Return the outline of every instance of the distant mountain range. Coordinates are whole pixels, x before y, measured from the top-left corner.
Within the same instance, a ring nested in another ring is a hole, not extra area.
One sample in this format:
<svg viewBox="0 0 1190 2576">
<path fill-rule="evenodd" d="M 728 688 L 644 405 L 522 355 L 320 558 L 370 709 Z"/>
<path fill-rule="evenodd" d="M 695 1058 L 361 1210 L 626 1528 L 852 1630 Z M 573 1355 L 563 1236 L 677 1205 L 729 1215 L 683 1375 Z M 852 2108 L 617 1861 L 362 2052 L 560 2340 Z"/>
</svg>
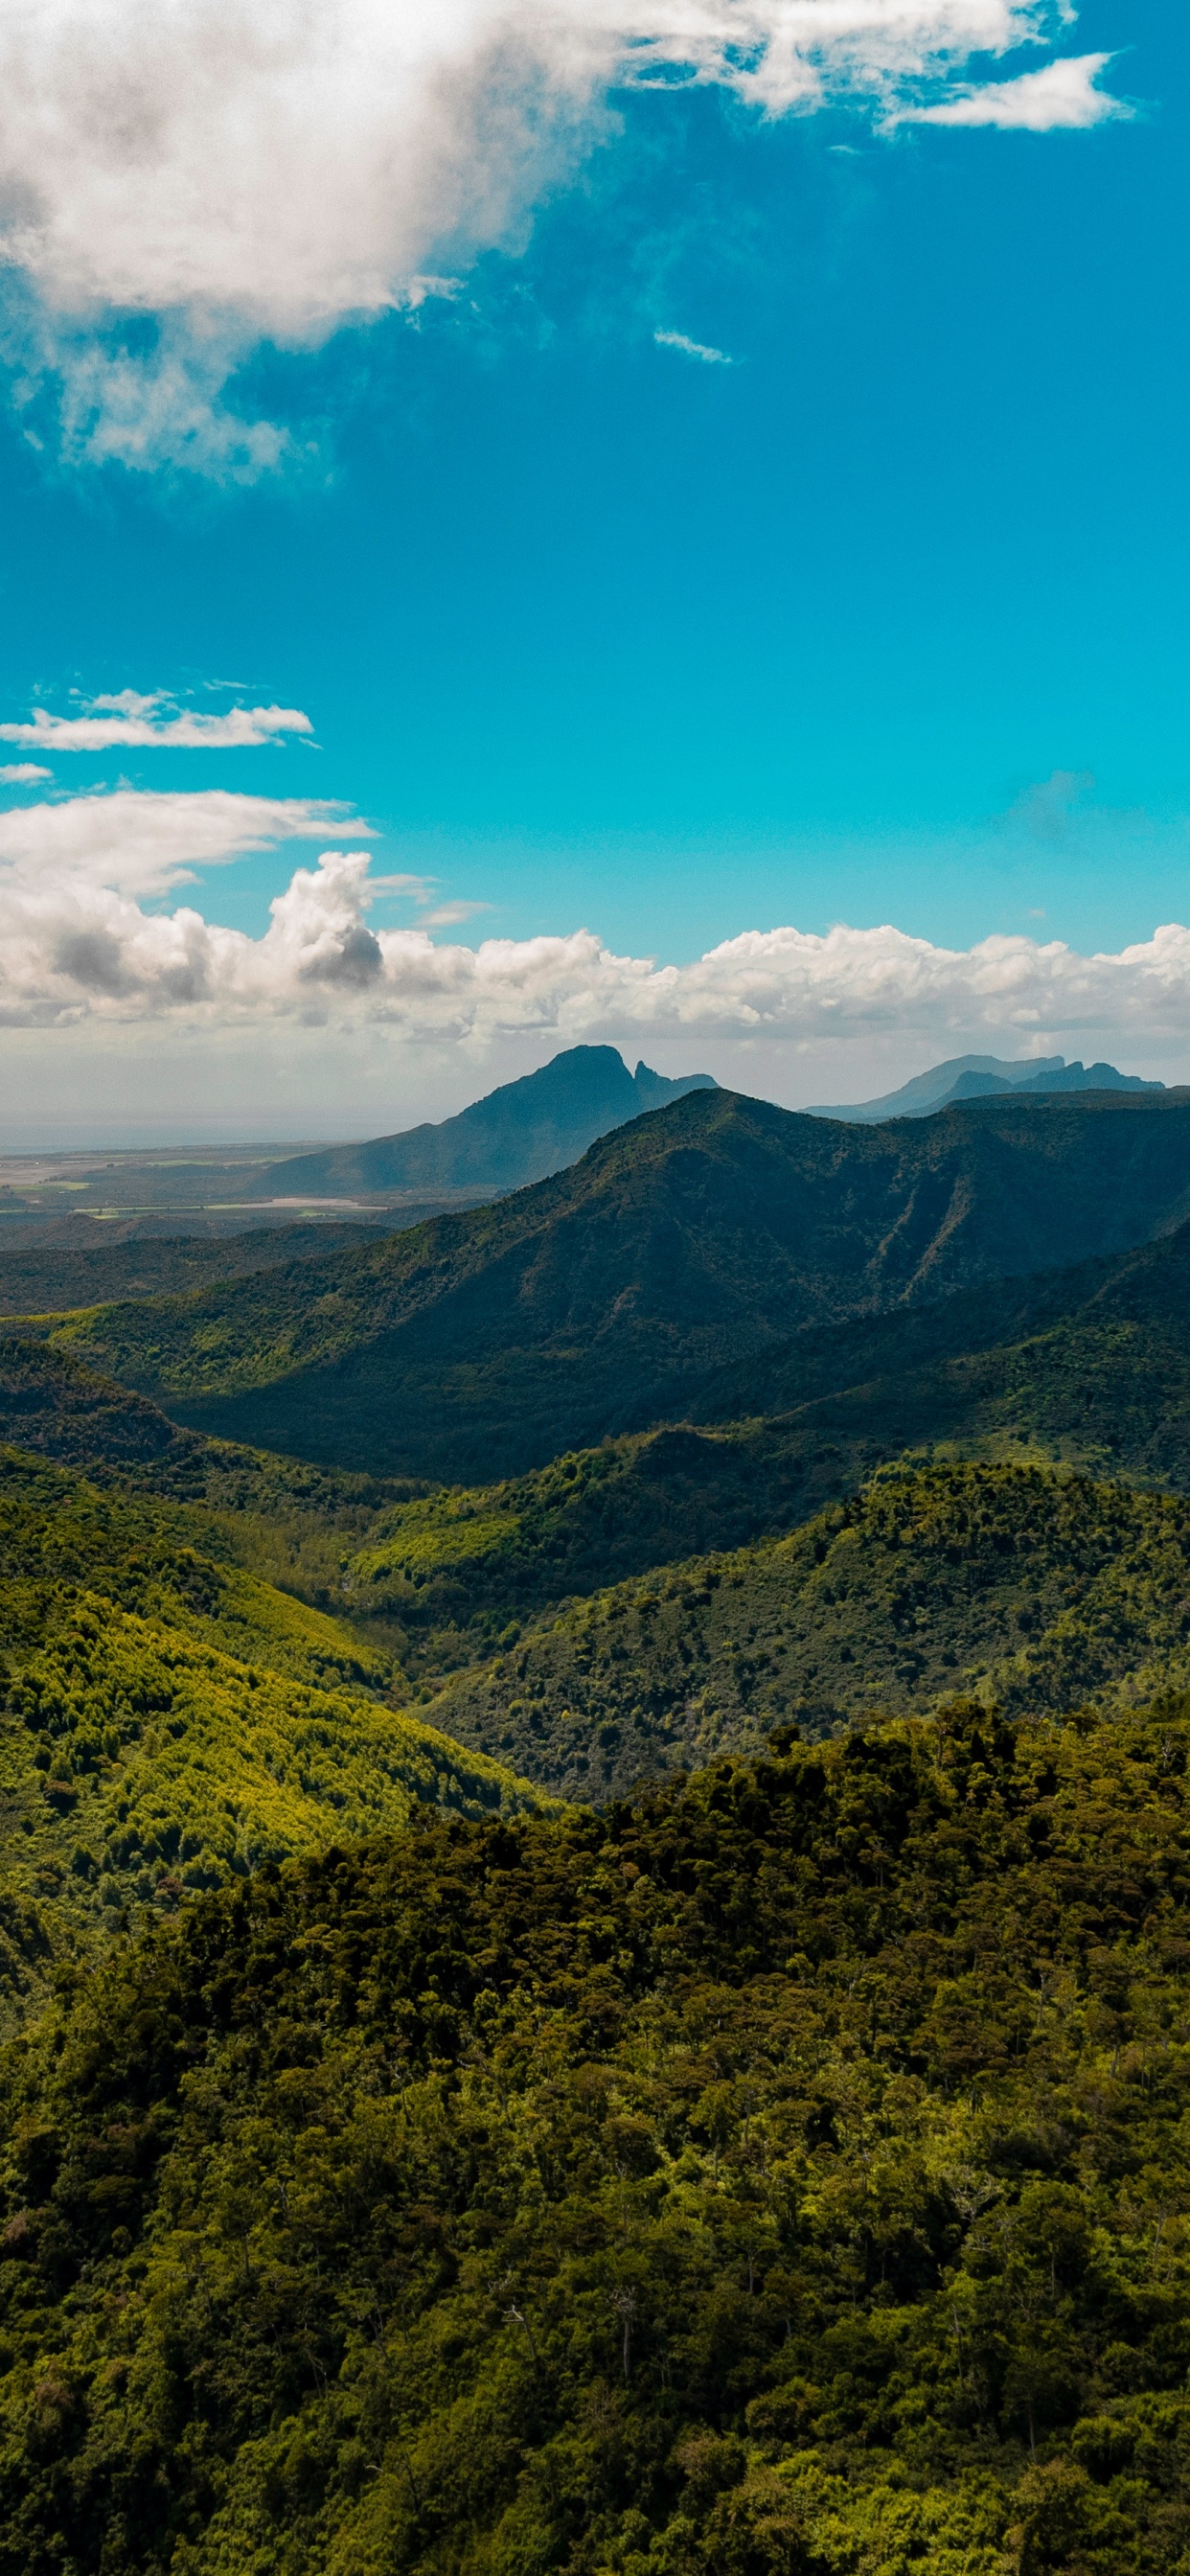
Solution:
<svg viewBox="0 0 1190 2576">
<path fill-rule="evenodd" d="M 576 1166 L 510 1199 L 391 1235 L 365 1249 L 306 1260 L 178 1297 L 108 1308 L 62 1327 L 62 1342 L 202 1430 L 321 1462 L 401 1475 L 492 1478 L 542 1463 L 561 1451 L 695 1409 L 716 1373 L 762 1360 L 799 1331 L 947 1298 L 952 1291 L 1120 1252 L 1176 1227 L 1190 1211 L 1190 1095 L 1160 1091 L 1021 1101 L 1011 1094 L 963 1104 L 935 1118 L 852 1129 L 721 1091 L 694 1094 L 599 1141 Z"/>
<path fill-rule="evenodd" d="M 989 1056 L 969 1054 L 939 1064 L 890 1093 L 867 1102 L 816 1107 L 807 1114 L 855 1123 L 879 1123 L 889 1118 L 924 1117 L 964 1100 L 994 1096 L 1008 1092 L 1027 1098 L 1055 1093 L 1163 1091 L 1164 1084 L 1121 1072 L 1103 1061 L 1085 1067 L 1080 1060 L 1068 1064 L 1060 1055 L 1044 1059 L 1004 1060 Z"/>
<path fill-rule="evenodd" d="M 471 1200 L 506 1193 L 545 1178 L 577 1160 L 600 1137 L 693 1091 L 716 1089 L 713 1077 L 703 1072 L 670 1080 L 640 1062 L 631 1075 L 617 1050 L 609 1046 L 579 1046 L 562 1052 L 537 1072 L 500 1087 L 442 1123 L 425 1123 L 397 1134 L 291 1158 L 266 1169 L 254 1180 L 254 1198 L 376 1196 L 405 1192 L 463 1194 Z"/>
</svg>

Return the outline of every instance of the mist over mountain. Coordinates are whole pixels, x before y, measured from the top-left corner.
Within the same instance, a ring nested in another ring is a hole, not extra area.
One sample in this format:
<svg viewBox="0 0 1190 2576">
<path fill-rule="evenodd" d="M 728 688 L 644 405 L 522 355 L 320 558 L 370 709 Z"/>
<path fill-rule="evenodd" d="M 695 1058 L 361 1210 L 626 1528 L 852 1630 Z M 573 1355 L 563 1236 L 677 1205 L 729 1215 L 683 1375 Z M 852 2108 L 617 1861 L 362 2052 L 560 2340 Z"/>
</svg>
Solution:
<svg viewBox="0 0 1190 2576">
<path fill-rule="evenodd" d="M 501 1086 L 453 1117 L 389 1136 L 292 1158 L 267 1169 L 253 1184 L 258 1197 L 441 1191 L 493 1196 L 528 1185 L 574 1162 L 601 1136 L 692 1091 L 717 1088 L 709 1073 L 669 1079 L 640 1062 L 631 1076 L 617 1050 L 609 1046 L 577 1046 L 561 1053 L 533 1074 Z"/>
</svg>

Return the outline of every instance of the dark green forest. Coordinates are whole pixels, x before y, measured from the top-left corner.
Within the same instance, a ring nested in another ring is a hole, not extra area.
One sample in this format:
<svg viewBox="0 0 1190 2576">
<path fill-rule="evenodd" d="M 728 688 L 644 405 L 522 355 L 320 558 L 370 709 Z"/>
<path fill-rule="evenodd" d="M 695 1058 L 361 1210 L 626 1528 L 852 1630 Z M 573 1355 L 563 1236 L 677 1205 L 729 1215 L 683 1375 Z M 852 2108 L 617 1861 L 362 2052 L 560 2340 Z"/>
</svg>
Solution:
<svg viewBox="0 0 1190 2576">
<path fill-rule="evenodd" d="M 700 1418 L 707 1383 L 722 1369 L 779 1355 L 791 1332 L 879 1315 L 1011 1277 L 1123 1254 L 1186 1217 L 1190 1100 L 1183 1093 L 977 1100 L 929 1119 L 852 1128 L 722 1092 L 699 1092 L 602 1139 L 572 1168 L 488 1206 L 407 1229 L 363 1250 L 334 1253 L 182 1296 L 125 1304 L 60 1325 L 61 1342 L 207 1432 L 338 1466 L 472 1483 L 544 1465 L 563 1451 L 669 1418 Z"/>
<path fill-rule="evenodd" d="M 374 2571 L 797 2571 L 1153 2571 L 1189 2563 L 1190 2293 L 1187 1716 L 1180 1700 L 1114 1723 L 1003 1723 L 961 1702 L 939 1716 L 712 1768 L 640 1803 L 534 1823 L 453 1821 L 273 1868 L 194 1905 L 63 2000 L 8 2057 L 1 2564 L 15 2575 Z"/>
<path fill-rule="evenodd" d="M 644 1776 L 709 1760 L 727 1748 L 757 1750 L 774 1724 L 790 1718 L 819 1736 L 871 1714 L 926 1708 L 959 1685 L 1008 1713 L 1136 1704 L 1162 1682 L 1190 1684 L 1190 1502 L 1101 1484 L 1043 1467 L 962 1464 L 883 1472 L 850 1503 L 832 1506 L 785 1539 L 731 1554 L 705 1556 L 596 1595 L 509 1644 L 488 1664 L 452 1680 L 425 1711 L 435 1724 L 567 1797 L 623 1795 Z"/>
<path fill-rule="evenodd" d="M 0 1236 L 0 1317 L 58 1313 L 122 1299 L 135 1299 L 182 1292 L 316 1254 L 325 1257 L 329 1249 L 359 1247 L 361 1227 L 326 1223 L 279 1225 L 235 1235 L 147 1233 L 129 1226 L 60 1219 L 51 1227 L 30 1227 L 30 1240 L 17 1246 Z"/>
<path fill-rule="evenodd" d="M 982 1102 L 906 1125 L 854 1130 L 703 1092 L 602 1141 L 572 1170 L 489 1207 L 352 1246 L 291 1244 L 186 1291 L 26 1315 L 0 1348 L 0 2576 L 917 2576 L 1190 2576 L 1190 1112 L 1180 1094 Z"/>
</svg>

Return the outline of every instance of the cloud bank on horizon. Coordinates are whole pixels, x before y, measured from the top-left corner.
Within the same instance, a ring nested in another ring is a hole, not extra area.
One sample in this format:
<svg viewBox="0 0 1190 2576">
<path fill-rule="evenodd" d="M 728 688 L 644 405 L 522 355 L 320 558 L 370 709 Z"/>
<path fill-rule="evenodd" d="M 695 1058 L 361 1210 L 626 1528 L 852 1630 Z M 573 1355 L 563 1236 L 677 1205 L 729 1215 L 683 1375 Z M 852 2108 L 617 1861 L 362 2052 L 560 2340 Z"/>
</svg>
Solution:
<svg viewBox="0 0 1190 2576">
<path fill-rule="evenodd" d="M 829 1040 L 996 1033 L 1028 1046 L 1064 1036 L 1183 1054 L 1190 1004 L 1190 928 L 1174 923 L 1116 954 L 1081 955 L 1064 942 L 998 935 L 954 951 L 887 925 L 809 933 L 790 926 L 744 932 L 684 966 L 613 953 L 587 928 L 555 936 L 435 944 L 429 931 L 466 907 L 424 913 L 434 890 L 414 875 L 371 876 L 368 851 L 324 847 L 272 902 L 268 930 L 258 939 L 209 919 L 189 902 L 166 911 L 160 899 L 194 881 L 194 871 L 292 840 L 367 841 L 373 829 L 346 809 L 315 800 L 123 788 L 0 813 L 0 1025 L 33 1029 L 183 1027 L 212 1036 L 281 1024 L 378 1030 L 411 1047 L 466 1046 L 479 1053 L 505 1038 L 607 1039 L 676 1036 L 816 1047 Z M 420 924 L 374 930 L 366 916 L 378 894 L 408 895 L 424 912 Z"/>
<path fill-rule="evenodd" d="M 0 261 L 7 273 L 6 343 L 21 402 L 48 381 L 58 386 L 61 442 L 68 457 L 149 467 L 182 461 L 202 471 L 248 478 L 284 461 L 288 440 L 275 423 L 239 418 L 222 399 L 233 369 L 260 340 L 309 349 L 341 328 L 449 291 L 482 250 L 522 248 L 534 207 L 611 131 L 614 92 L 701 83 L 727 92 L 768 118 L 852 104 L 889 131 L 906 122 L 1081 130 L 1131 112 L 1102 85 L 1108 54 L 1063 55 L 1018 77 L 969 79 L 970 65 L 1060 41 L 1075 16 L 1065 0 L 565 0 L 321 0 L 183 0 L 153 13 L 133 0 L 40 0 L 0 16 Z M 147 355 L 121 325 L 150 315 L 159 328 Z"/>
</svg>

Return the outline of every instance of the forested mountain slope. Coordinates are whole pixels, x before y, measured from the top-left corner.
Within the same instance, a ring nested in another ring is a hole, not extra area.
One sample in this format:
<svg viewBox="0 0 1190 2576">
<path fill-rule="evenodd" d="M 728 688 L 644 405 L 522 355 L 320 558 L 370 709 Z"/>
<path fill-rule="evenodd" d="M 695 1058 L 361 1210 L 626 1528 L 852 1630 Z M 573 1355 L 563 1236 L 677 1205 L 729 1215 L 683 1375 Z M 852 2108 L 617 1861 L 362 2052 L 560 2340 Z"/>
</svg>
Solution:
<svg viewBox="0 0 1190 2576">
<path fill-rule="evenodd" d="M 881 1461 L 941 1441 L 987 1455 L 1023 1436 L 1049 1457 L 1190 1491 L 1190 1224 L 1156 1242 L 1115 1261 L 957 1294 L 937 1305 L 792 1337 L 785 1347 L 730 1367 L 705 1381 L 699 1393 L 698 1417 L 707 1424 L 764 1414 L 768 1441 L 781 1444 L 790 1476 L 835 1470 L 846 1491 Z"/>
<path fill-rule="evenodd" d="M 1136 1326 L 1156 1332 L 1167 1346 L 1190 1349 L 1186 1317 L 1190 1279 L 1190 1219 L 1162 1230 L 1156 1240 L 1105 1259 L 1094 1259 L 1065 1268 L 987 1280 L 924 1305 L 912 1304 L 834 1324 L 804 1328 L 759 1353 L 731 1363 L 702 1381 L 699 1390 L 701 1419 L 728 1422 L 756 1414 L 771 1415 L 866 1384 L 916 1376 L 933 1363 L 1036 1342 L 1051 1332 Z"/>
<path fill-rule="evenodd" d="M 15 1246 L 0 1232 L 0 1317 L 60 1312 L 113 1300 L 176 1294 L 313 1255 L 323 1259 L 335 1251 L 352 1250 L 368 1239 L 373 1229 L 356 1224 L 259 1225 L 238 1234 L 191 1234 L 134 1236 L 118 1225 L 110 1228 L 93 1221 L 45 1229 L 44 1238 Z"/>
<path fill-rule="evenodd" d="M 190 1546 L 185 1515 L 164 1506 L 97 1491 L 80 1479 L 9 1450 L 0 1459 L 0 2019 L 26 2008 L 64 1950 L 114 1929 L 126 1909 L 166 1904 L 272 1857 L 320 1847 L 335 1833 L 398 1825 L 419 1798 L 479 1813 L 530 1796 L 504 1772 L 378 1702 L 392 1681 L 389 1663 L 329 1617 Z"/>
<path fill-rule="evenodd" d="M 719 1420 L 628 1436 L 564 1456 L 520 1478 L 400 1500 L 376 1511 L 365 1541 L 343 1567 L 341 1597 L 354 1617 L 387 1616 L 405 1668 L 480 1655 L 503 1620 L 540 1616 L 552 1600 L 589 1593 L 617 1576 L 796 1527 L 828 1501 L 853 1494 L 879 1466 L 911 1454 L 1067 1465 L 1190 1493 L 1190 1224 L 1159 1243 L 1106 1264 L 961 1293 L 937 1305 L 798 1336 L 772 1355 L 728 1371 L 703 1387 L 703 1407 Z M 799 1387 L 807 1400 L 780 1411 Z"/>
<path fill-rule="evenodd" d="M 757 1748 L 773 1725 L 793 1720 L 816 1735 L 879 1714 L 920 1708 L 960 1687 L 1008 1710 L 1059 1713 L 1095 1700 L 1117 1707 L 1151 1694 L 1162 1678 L 1190 1684 L 1190 1503 L 1037 1467 L 936 1465 L 883 1472 L 855 1500 L 832 1506 L 786 1538 L 732 1554 L 704 1556 L 596 1594 L 519 1638 L 486 1667 L 454 1678 L 426 1711 L 435 1724 L 562 1796 L 601 1803 L 662 1772 Z"/>
<path fill-rule="evenodd" d="M 696 1408 L 699 1387 L 722 1366 L 773 1348 L 797 1328 L 938 1298 L 964 1285 L 1119 1251 L 1176 1225 L 1190 1204 L 1190 1100 L 1180 1094 L 978 1101 L 930 1120 L 864 1129 L 793 1115 L 727 1093 L 697 1094 L 598 1143 L 577 1167 L 499 1204 L 399 1234 L 368 1250 L 307 1263 L 183 1298 L 109 1309 L 61 1327 L 63 1342 L 204 1429 L 330 1463 L 465 1481 L 518 1471 L 605 1436 Z"/>
<path fill-rule="evenodd" d="M 1059 1461 L 1104 1474 L 1190 1491 L 1190 1225 L 1150 1247 L 1078 1270 L 962 1291 L 937 1305 L 806 1332 L 704 1383 L 707 1411 L 745 1411 L 745 1419 L 622 1437 L 516 1477 L 462 1490 L 349 1475 L 212 1440 L 172 1425 L 152 1402 L 92 1374 L 66 1349 L 13 1342 L 0 1346 L 0 1436 L 195 1508 L 194 1541 L 335 1612 L 394 1656 L 413 1687 L 490 1656 L 501 1637 L 625 1575 L 790 1530 L 906 1452 Z M 799 1387 L 809 1400 L 779 1411 Z"/>
<path fill-rule="evenodd" d="M 381 1511 L 430 1489 L 417 1480 L 376 1480 L 206 1438 L 173 1423 L 152 1401 L 83 1365 L 69 1352 L 16 1336 L 0 1340 L 0 1441 L 85 1472 L 103 1486 L 155 1497 L 191 1509 L 203 1545 L 208 1544 L 213 1519 L 222 1527 L 225 1544 L 237 1532 L 250 1549 L 243 1561 L 262 1571 L 266 1554 L 279 1563 L 294 1546 L 308 1562 L 317 1606 L 343 1559 L 359 1545 Z"/>
<path fill-rule="evenodd" d="M 0 2571 L 14 2576 L 566 2576 L 1176 2576 L 1190 2553 L 1190 2163 L 1190 1814 L 1184 1708 L 1105 1725 L 1004 1727 L 969 1709 L 747 1766 L 721 1765 L 635 1809 L 479 1826 L 460 1821 L 286 1865 L 205 1900 L 111 1965 L 0 2065 L 6 2154 L 0 2285 Z"/>
</svg>

